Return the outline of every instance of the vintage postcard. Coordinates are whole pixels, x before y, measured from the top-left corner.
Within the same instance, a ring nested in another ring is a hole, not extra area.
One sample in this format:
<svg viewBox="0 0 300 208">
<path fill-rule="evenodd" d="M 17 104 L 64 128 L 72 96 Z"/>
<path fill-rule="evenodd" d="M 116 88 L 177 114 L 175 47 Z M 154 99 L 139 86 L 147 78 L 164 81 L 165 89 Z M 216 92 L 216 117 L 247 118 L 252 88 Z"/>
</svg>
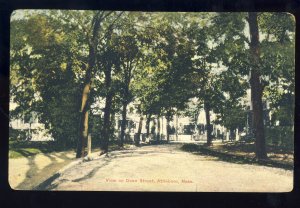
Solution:
<svg viewBox="0 0 300 208">
<path fill-rule="evenodd" d="M 13 190 L 94 191 L 190 192 L 289 192 L 293 190 L 294 148 L 295 68 L 295 18 L 292 14 L 276 12 L 146 12 L 79 10 L 16 10 L 11 14 L 10 31 L 10 107 L 9 146 L 9 184 Z"/>
</svg>

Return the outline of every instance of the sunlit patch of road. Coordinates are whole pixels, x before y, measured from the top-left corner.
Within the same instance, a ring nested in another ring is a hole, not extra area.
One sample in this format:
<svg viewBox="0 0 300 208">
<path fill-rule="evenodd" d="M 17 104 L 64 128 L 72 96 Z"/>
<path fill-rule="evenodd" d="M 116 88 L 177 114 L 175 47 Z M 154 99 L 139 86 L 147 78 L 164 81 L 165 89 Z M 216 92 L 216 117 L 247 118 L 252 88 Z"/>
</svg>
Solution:
<svg viewBox="0 0 300 208">
<path fill-rule="evenodd" d="M 127 150 L 111 152 L 108 157 L 103 157 L 76 165 L 64 171 L 62 175 L 49 184 L 48 189 L 59 190 L 86 190 L 109 191 L 159 191 L 218 192 L 287 192 L 292 190 L 293 184 L 293 171 L 255 165 L 242 164 L 238 164 L 220 161 L 213 157 L 198 155 L 181 151 L 179 147 L 183 144 L 167 144 L 163 145 L 154 145 L 144 146 Z"/>
</svg>

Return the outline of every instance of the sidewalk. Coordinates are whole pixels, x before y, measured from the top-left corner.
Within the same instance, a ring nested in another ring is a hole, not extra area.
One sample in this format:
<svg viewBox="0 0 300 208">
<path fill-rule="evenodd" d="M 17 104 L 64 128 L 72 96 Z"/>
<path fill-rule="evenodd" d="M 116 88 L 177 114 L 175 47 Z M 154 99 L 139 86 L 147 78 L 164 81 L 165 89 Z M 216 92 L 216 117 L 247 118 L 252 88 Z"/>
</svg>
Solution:
<svg viewBox="0 0 300 208">
<path fill-rule="evenodd" d="M 8 171 L 10 188 L 18 190 L 31 190 L 45 180 L 50 177 L 63 167 L 76 160 L 74 151 L 65 151 L 63 152 L 56 152 L 47 154 L 41 153 L 35 155 L 24 158 L 9 159 L 9 167 Z"/>
<path fill-rule="evenodd" d="M 41 153 L 31 156 L 13 159 L 9 159 L 9 183 L 12 189 L 21 190 L 40 190 L 48 181 L 53 179 L 57 176 L 62 172 L 66 170 L 75 165 L 79 164 L 83 162 L 83 158 L 75 158 L 75 151 L 63 151 L 61 152 L 45 153 Z M 93 160 L 98 159 L 106 155 L 99 155 L 100 151 L 99 149 L 94 149 L 89 157 L 84 158 L 84 160 Z M 125 149 L 135 149 L 134 145 L 130 145 Z"/>
</svg>

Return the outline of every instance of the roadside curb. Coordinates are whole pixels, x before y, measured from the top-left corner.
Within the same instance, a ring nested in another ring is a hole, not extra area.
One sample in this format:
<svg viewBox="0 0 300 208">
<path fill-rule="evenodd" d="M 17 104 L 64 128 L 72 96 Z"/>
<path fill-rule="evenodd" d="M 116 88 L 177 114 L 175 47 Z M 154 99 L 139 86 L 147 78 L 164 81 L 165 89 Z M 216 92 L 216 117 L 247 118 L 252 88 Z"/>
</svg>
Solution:
<svg viewBox="0 0 300 208">
<path fill-rule="evenodd" d="M 129 149 L 117 150 L 111 151 L 106 154 L 100 155 L 99 156 L 100 151 L 97 151 L 90 154 L 90 155 L 83 158 L 79 158 L 72 162 L 67 165 L 58 171 L 57 173 L 61 175 L 63 172 L 72 167 L 76 165 L 78 165 L 82 163 L 91 161 L 103 158 L 108 156 L 108 158 L 111 154 L 111 153 L 120 151 L 129 150 L 132 148 L 127 148 Z"/>
<path fill-rule="evenodd" d="M 76 165 L 81 163 L 82 162 L 82 158 L 79 158 L 75 160 L 76 161 L 70 162 L 70 163 L 59 170 L 53 175 L 47 179 L 40 183 L 40 184 L 33 188 L 33 190 L 44 191 L 46 191 L 48 186 L 56 179 L 61 176 L 64 171 Z"/>
<path fill-rule="evenodd" d="M 76 161 L 71 162 L 67 165 L 62 168 L 58 171 L 56 172 L 61 175 L 63 172 L 72 167 L 76 165 L 78 165 L 84 162 L 89 162 L 84 160 L 87 158 L 85 157 L 83 158 L 78 158 L 74 160 Z M 99 156 L 99 151 L 95 152 L 90 154 L 92 155 L 88 156 L 88 157 L 92 159 L 88 160 L 91 161 L 95 159 L 99 159 L 103 156 L 103 157 L 106 155 L 104 155 Z"/>
<path fill-rule="evenodd" d="M 74 161 L 65 166 L 58 171 L 56 172 L 61 175 L 63 172 L 72 167 L 76 165 L 78 165 L 84 162 L 93 161 L 91 160 L 99 159 L 103 157 L 105 157 L 105 153 L 104 155 L 99 155 L 99 153 L 101 152 L 97 151 L 93 153 L 92 153 L 88 156 L 89 160 L 86 160 L 87 157 L 82 158 L 78 158 Z"/>
</svg>

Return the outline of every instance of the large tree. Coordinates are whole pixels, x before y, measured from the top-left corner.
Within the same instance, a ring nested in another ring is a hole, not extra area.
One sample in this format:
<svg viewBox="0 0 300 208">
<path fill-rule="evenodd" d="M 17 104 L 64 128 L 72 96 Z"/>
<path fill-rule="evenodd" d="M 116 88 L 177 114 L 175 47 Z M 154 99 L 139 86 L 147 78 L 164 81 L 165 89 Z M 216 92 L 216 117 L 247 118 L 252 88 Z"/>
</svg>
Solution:
<svg viewBox="0 0 300 208">
<path fill-rule="evenodd" d="M 136 21 L 139 17 L 136 13 L 129 13 L 126 18 L 123 19 L 121 27 L 118 31 L 119 33 L 116 39 L 117 51 L 117 56 L 119 60 L 118 62 L 120 71 L 119 75 L 120 77 L 120 91 L 122 107 L 121 113 L 122 117 L 121 125 L 120 140 L 119 146 L 123 147 L 125 137 L 125 133 L 127 116 L 127 108 L 128 104 L 132 101 L 134 97 L 132 91 L 132 81 L 134 78 L 136 71 L 139 66 L 142 56 L 140 49 L 140 42 L 138 34 L 139 33 L 139 29 L 135 27 Z"/>
<path fill-rule="evenodd" d="M 61 145 L 74 146 L 74 141 L 76 141 L 78 114 L 79 103 L 77 99 L 79 95 L 78 90 L 82 80 L 80 68 L 87 57 L 81 49 L 85 47 L 85 34 L 80 30 L 89 20 L 89 12 L 87 12 L 85 17 L 79 20 L 80 14 L 70 11 L 62 13 L 58 11 L 36 11 L 31 13 L 21 12 L 17 16 L 12 15 L 11 39 L 11 99 L 19 106 L 9 114 L 13 117 L 20 117 L 33 111 L 38 112 L 39 122 L 43 123 L 49 132 Z M 72 21 L 63 21 L 67 19 L 72 19 Z"/>
<path fill-rule="evenodd" d="M 267 158 L 266 146 L 265 139 L 264 131 L 263 114 L 263 107 L 262 98 L 264 87 L 261 81 L 260 64 L 260 56 L 259 33 L 257 16 L 257 12 L 249 12 L 248 18 L 250 34 L 250 58 L 252 63 L 252 67 L 250 73 L 251 98 L 253 114 L 253 132 L 256 140 L 255 145 L 256 143 L 256 157 L 259 159 L 263 159 Z"/>
<path fill-rule="evenodd" d="M 253 115 L 253 129 L 255 137 L 256 151 L 256 157 L 259 159 L 265 159 L 267 155 L 264 132 L 263 116 L 263 108 L 262 101 L 264 90 L 268 85 L 272 84 L 272 80 L 276 80 L 280 71 L 282 71 L 282 65 L 286 64 L 290 70 L 285 70 L 285 73 L 291 72 L 293 67 L 293 59 L 290 52 L 287 53 L 289 58 L 287 58 L 285 51 L 289 51 L 289 44 L 284 44 L 290 41 L 294 28 L 294 21 L 289 14 L 283 13 L 218 13 L 213 20 L 214 30 L 213 36 L 216 43 L 223 52 L 220 57 L 223 63 L 233 74 L 248 77 L 251 90 L 251 99 Z M 273 47 L 278 45 L 282 47 Z"/>
<path fill-rule="evenodd" d="M 90 105 L 90 95 L 92 82 L 92 78 L 94 75 L 96 70 L 102 70 L 96 67 L 101 65 L 97 63 L 96 56 L 101 45 L 104 44 L 103 41 L 104 37 L 111 32 L 111 29 L 115 22 L 119 17 L 123 13 L 100 11 L 95 13 L 91 23 L 91 27 L 88 39 L 88 61 L 86 66 L 86 70 L 84 82 L 81 99 L 80 117 L 79 124 L 79 134 L 77 148 L 76 157 L 83 157 L 85 154 L 85 148 L 87 143 L 88 131 L 88 117 Z M 112 15 L 114 13 L 114 14 L 113 18 L 107 18 Z M 101 36 L 99 35 L 101 31 Z M 107 70 L 104 71 L 107 72 Z"/>
<path fill-rule="evenodd" d="M 91 79 L 93 75 L 95 68 L 96 63 L 95 59 L 96 55 L 96 48 L 98 44 L 98 37 L 100 26 L 100 24 L 103 20 L 104 12 L 97 12 L 94 16 L 92 20 L 91 28 L 92 34 L 91 32 L 91 37 L 88 38 L 88 64 L 87 62 L 85 77 L 84 82 L 81 99 L 80 115 L 79 124 L 79 135 L 77 145 L 76 158 L 84 157 L 85 153 L 85 147 L 87 143 L 88 131 L 88 122 L 89 108 L 90 104 L 89 102 L 90 96 L 89 98 L 91 87 Z"/>
</svg>

